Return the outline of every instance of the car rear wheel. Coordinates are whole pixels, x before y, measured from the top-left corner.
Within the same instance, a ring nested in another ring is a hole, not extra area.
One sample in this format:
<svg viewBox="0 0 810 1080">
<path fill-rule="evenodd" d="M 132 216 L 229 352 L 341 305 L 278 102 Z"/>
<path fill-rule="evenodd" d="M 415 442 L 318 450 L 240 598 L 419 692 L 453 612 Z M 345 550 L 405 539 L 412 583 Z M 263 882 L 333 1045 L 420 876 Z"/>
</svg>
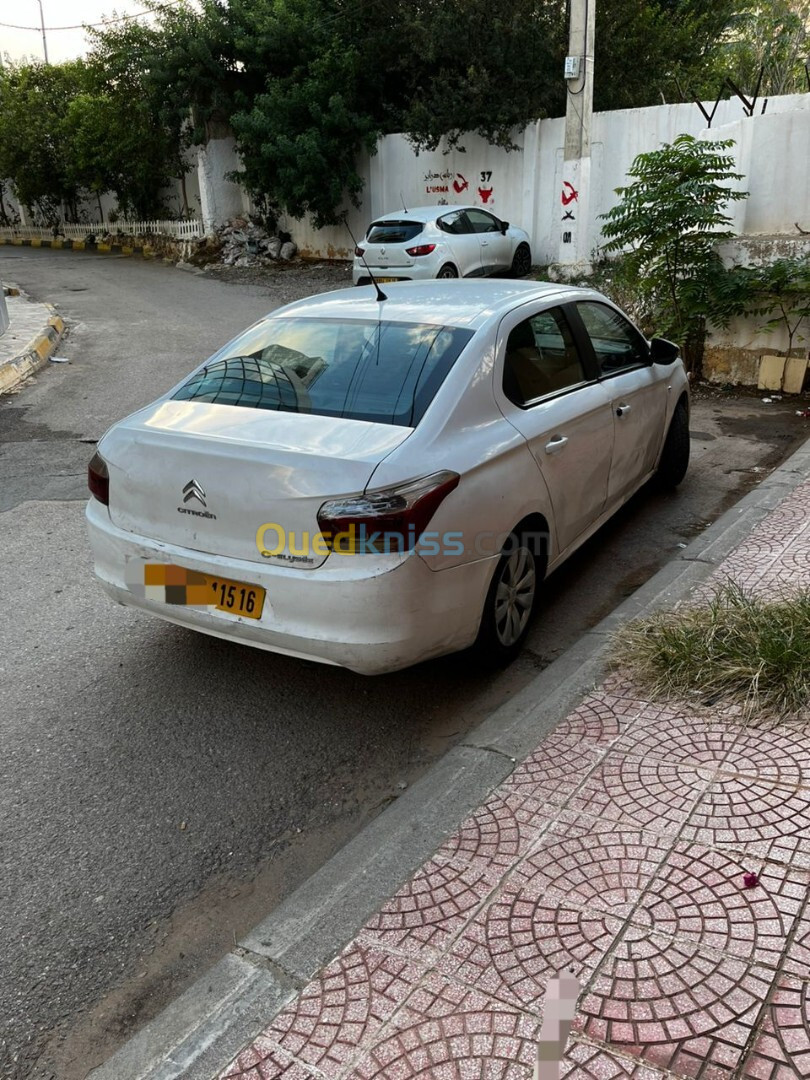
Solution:
<svg viewBox="0 0 810 1080">
<path fill-rule="evenodd" d="M 688 412 L 684 403 L 680 402 L 675 409 L 662 452 L 658 468 L 658 477 L 665 487 L 674 488 L 682 481 L 687 471 L 690 457 L 690 441 Z"/>
<path fill-rule="evenodd" d="M 478 636 L 474 648 L 477 657 L 490 666 L 504 666 L 514 660 L 523 647 L 537 599 L 539 582 L 545 573 L 544 565 L 529 537 L 513 533 L 509 537 L 503 549 L 490 585 L 484 607 Z"/>
<path fill-rule="evenodd" d="M 511 269 L 511 275 L 515 277 L 524 277 L 529 273 L 532 264 L 530 246 L 525 242 L 518 245 L 513 258 Z"/>
<path fill-rule="evenodd" d="M 448 263 L 443 266 L 442 267 L 437 275 L 437 279 L 454 279 L 458 277 L 458 271 L 453 264 Z"/>
</svg>

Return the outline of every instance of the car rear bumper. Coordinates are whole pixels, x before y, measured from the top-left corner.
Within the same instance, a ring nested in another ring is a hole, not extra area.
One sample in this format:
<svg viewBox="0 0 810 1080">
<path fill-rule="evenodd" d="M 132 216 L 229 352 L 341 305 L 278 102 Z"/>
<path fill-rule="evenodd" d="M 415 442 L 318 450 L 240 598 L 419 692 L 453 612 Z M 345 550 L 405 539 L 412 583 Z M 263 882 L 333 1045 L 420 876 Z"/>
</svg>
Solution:
<svg viewBox="0 0 810 1080">
<path fill-rule="evenodd" d="M 331 556 L 321 568 L 310 570 L 272 566 L 210 555 L 148 539 L 113 526 L 106 508 L 91 498 L 86 515 L 96 574 L 106 592 L 121 604 L 136 607 L 181 626 L 264 649 L 344 667 L 368 676 L 392 671 L 469 646 L 475 639 L 492 569 L 492 559 L 484 559 L 436 572 L 414 553 L 398 556 Z M 175 606 L 134 594 L 130 586 L 142 562 L 175 564 L 190 569 L 265 587 L 266 597 L 262 618 L 257 621 L 208 608 Z"/>
</svg>

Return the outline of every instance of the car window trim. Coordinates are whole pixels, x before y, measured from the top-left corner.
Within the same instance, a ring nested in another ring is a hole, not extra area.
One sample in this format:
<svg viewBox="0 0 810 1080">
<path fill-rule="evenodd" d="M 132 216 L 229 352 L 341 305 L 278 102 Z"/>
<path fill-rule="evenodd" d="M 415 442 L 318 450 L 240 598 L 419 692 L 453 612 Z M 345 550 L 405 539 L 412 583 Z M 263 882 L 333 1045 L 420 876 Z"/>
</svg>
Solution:
<svg viewBox="0 0 810 1080">
<path fill-rule="evenodd" d="M 547 393 L 522 404 L 513 401 L 501 387 L 505 397 L 511 404 L 523 411 L 527 411 L 543 403 L 578 391 L 586 387 L 598 384 L 599 379 L 585 379 L 580 382 L 567 387 Z"/>
<path fill-rule="evenodd" d="M 649 353 L 649 343 L 639 329 L 618 309 L 603 300 L 588 299 L 569 301 L 564 305 L 570 326 L 578 345 L 582 344 L 589 358 L 591 370 L 595 372 L 596 381 L 604 381 L 633 371 L 637 371 L 650 366 L 650 362 L 638 362 L 615 371 L 607 372 L 602 372 L 599 365 L 590 335 L 577 308 L 578 303 L 588 303 L 599 304 L 618 314 L 635 329 L 646 345 Z"/>
</svg>

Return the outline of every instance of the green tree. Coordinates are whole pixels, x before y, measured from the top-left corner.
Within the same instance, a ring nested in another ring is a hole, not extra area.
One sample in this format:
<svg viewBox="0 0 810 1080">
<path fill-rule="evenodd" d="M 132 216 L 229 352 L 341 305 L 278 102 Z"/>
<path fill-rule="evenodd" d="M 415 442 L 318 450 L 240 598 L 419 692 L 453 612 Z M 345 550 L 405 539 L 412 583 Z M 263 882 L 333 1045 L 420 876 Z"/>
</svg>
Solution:
<svg viewBox="0 0 810 1080">
<path fill-rule="evenodd" d="M 0 69 L 0 176 L 11 181 L 21 203 L 44 222 L 54 222 L 60 219 L 63 205 L 69 218 L 75 221 L 78 215 L 79 189 L 70 170 L 70 148 L 64 127 L 70 100 L 86 86 L 87 69 L 82 61 L 58 65 L 24 64 Z"/>
<path fill-rule="evenodd" d="M 672 143 L 650 153 L 638 155 L 628 173 L 633 182 L 616 190 L 621 201 L 603 216 L 603 235 L 607 238 L 606 253 L 623 252 L 625 266 L 640 291 L 654 302 L 660 318 L 659 332 L 682 343 L 688 368 L 700 377 L 707 318 L 724 325 L 732 315 L 742 310 L 747 300 L 746 281 L 738 275 L 728 276 L 716 251 L 717 242 L 733 235 L 726 204 L 746 198 L 748 193 L 733 189 L 731 183 L 744 178 L 734 171 L 734 157 L 727 153 L 733 141 L 702 141 L 683 134 Z"/>
<path fill-rule="evenodd" d="M 752 307 L 757 314 L 771 316 L 760 329 L 770 333 L 781 329 L 787 334 L 788 342 L 787 355 L 791 355 L 796 340 L 803 341 L 807 338 L 798 332 L 803 324 L 810 319 L 810 254 L 792 258 L 782 258 L 751 271 L 754 295 Z"/>
<path fill-rule="evenodd" d="M 764 96 L 801 92 L 807 88 L 804 64 L 810 50 L 810 0 L 749 0 L 732 23 L 723 48 L 723 55 L 728 74 L 744 92 L 753 93 L 763 71 L 760 95 Z"/>
</svg>

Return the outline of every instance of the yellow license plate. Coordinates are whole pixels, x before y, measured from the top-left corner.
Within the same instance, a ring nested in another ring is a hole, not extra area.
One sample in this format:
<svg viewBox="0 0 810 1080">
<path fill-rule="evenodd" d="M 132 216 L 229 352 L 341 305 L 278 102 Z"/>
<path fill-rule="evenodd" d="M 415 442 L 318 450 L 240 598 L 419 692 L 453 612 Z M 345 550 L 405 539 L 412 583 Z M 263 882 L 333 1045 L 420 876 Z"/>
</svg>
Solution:
<svg viewBox="0 0 810 1080">
<path fill-rule="evenodd" d="M 376 277 L 375 280 L 379 283 L 393 283 L 399 281 L 400 279 L 394 277 L 390 277 L 384 276 L 382 277 Z"/>
<path fill-rule="evenodd" d="M 160 600 L 169 604 L 212 607 L 222 611 L 252 619 L 259 619 L 262 613 L 266 589 L 244 582 L 194 571 L 182 567 L 164 564 L 149 564 L 144 567 L 144 581 L 147 598 Z"/>
</svg>

